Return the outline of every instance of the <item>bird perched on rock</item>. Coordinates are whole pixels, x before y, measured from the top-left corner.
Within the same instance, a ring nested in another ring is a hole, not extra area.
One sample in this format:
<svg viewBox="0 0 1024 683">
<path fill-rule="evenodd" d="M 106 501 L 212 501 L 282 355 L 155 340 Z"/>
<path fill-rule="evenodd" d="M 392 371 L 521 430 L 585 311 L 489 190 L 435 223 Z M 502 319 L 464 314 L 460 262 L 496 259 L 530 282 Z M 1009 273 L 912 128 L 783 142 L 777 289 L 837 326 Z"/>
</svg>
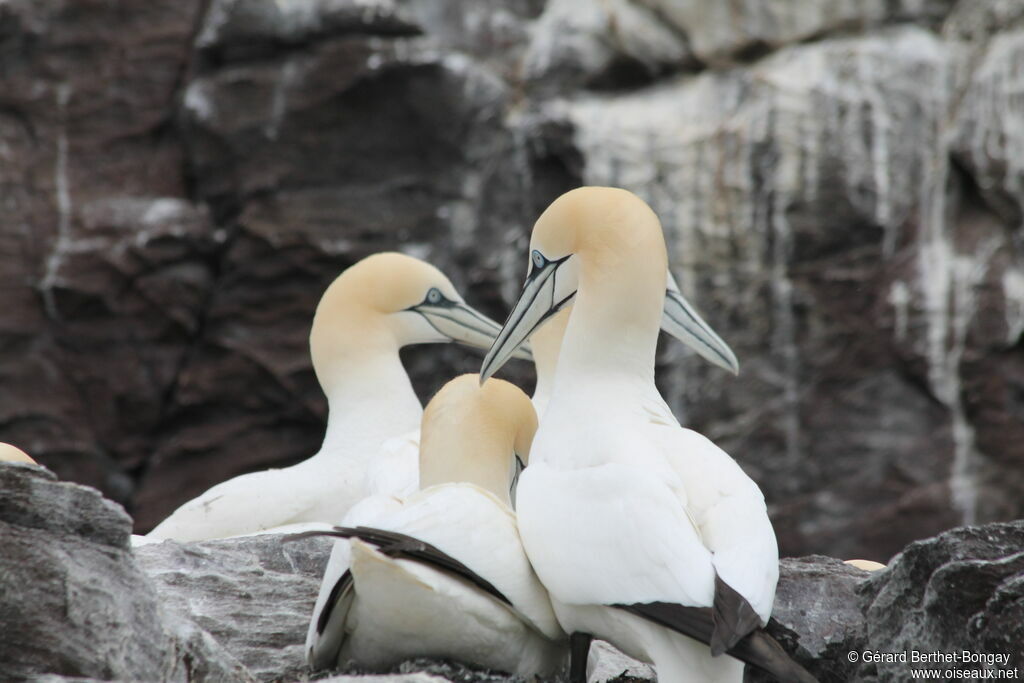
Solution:
<svg viewBox="0 0 1024 683">
<path fill-rule="evenodd" d="M 329 414 L 325 436 L 319 453 L 292 467 L 245 474 L 217 485 L 177 509 L 145 537 L 147 541 L 172 538 L 183 542 L 264 532 L 302 529 L 311 524 L 326 528 L 340 520 L 354 503 L 373 493 L 401 493 L 414 491 L 417 481 L 415 438 L 423 410 L 399 357 L 399 349 L 410 344 L 457 342 L 486 349 L 500 326 L 467 305 L 447 277 L 436 268 L 420 260 L 397 253 L 381 253 L 365 258 L 344 271 L 326 290 L 317 307 L 310 336 L 310 348 L 314 370 L 328 401 Z"/>
<path fill-rule="evenodd" d="M 744 660 L 784 680 L 813 681 L 762 629 L 770 616 L 778 574 L 777 544 L 761 492 L 732 459 L 702 435 L 680 427 L 654 385 L 654 365 L 657 336 L 664 303 L 667 259 L 661 224 L 645 202 L 623 189 L 586 187 L 562 195 L 539 218 L 532 232 L 529 272 L 521 295 L 483 364 L 480 377 L 487 380 L 513 351 L 568 298 L 557 290 L 560 272 L 578 269 L 578 287 L 561 350 L 550 399 L 531 451 L 531 463 L 519 479 L 517 504 L 519 530 L 528 557 L 549 593 L 560 624 L 573 637 L 573 681 L 583 681 L 585 656 L 591 636 L 607 640 L 631 657 L 653 663 L 662 681 L 742 681 Z"/>
<path fill-rule="evenodd" d="M 382 496 L 370 498 L 355 506 L 333 535 L 339 536 L 325 573 L 306 640 L 309 663 L 315 670 L 353 664 L 371 670 L 386 669 L 415 656 L 447 658 L 525 676 L 552 674 L 565 665 L 567 640 L 520 544 L 510 492 L 524 461 L 528 459 L 537 419 L 529 399 L 515 386 L 497 379 L 480 388 L 478 375 L 463 375 L 447 383 L 430 402 L 423 415 L 420 461 L 421 490 L 403 500 Z"/>
</svg>

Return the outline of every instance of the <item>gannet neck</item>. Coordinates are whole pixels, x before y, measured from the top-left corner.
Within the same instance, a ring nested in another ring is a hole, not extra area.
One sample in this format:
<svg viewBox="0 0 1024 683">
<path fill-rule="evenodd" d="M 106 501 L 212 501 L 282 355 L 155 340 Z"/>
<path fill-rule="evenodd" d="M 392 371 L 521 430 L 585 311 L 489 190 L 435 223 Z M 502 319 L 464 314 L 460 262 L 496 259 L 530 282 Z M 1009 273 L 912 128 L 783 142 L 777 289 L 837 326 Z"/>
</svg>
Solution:
<svg viewBox="0 0 1024 683">
<path fill-rule="evenodd" d="M 532 399 L 537 414 L 541 416 L 549 400 L 553 388 L 559 355 L 568 323 L 571 310 L 571 304 L 550 318 L 545 324 L 540 327 L 531 335 L 530 340 L 534 358 L 537 380 Z"/>
<path fill-rule="evenodd" d="M 605 201 L 596 203 L 597 214 L 581 225 L 576 237 L 576 254 L 580 261 L 579 287 L 559 358 L 557 377 L 564 370 L 577 376 L 581 374 L 614 374 L 637 378 L 653 386 L 656 345 L 664 306 L 667 271 L 667 253 L 660 222 L 647 205 L 630 193 L 622 192 L 621 201 L 609 204 Z"/>
<path fill-rule="evenodd" d="M 480 387 L 478 375 L 463 375 L 447 383 L 430 402 L 423 414 L 420 443 L 420 489 L 445 483 L 468 482 L 488 490 L 511 507 L 510 491 L 515 473 L 517 455 L 526 462 L 537 425 L 537 418 L 529 399 L 515 385 L 494 378 Z"/>
<path fill-rule="evenodd" d="M 387 349 L 369 347 L 338 357 L 331 367 L 332 375 L 322 380 L 327 398 L 329 413 L 321 455 L 344 451 L 347 457 L 371 456 L 374 451 L 371 447 L 389 438 L 418 429 L 422 408 L 399 356 L 397 348 Z"/>
</svg>

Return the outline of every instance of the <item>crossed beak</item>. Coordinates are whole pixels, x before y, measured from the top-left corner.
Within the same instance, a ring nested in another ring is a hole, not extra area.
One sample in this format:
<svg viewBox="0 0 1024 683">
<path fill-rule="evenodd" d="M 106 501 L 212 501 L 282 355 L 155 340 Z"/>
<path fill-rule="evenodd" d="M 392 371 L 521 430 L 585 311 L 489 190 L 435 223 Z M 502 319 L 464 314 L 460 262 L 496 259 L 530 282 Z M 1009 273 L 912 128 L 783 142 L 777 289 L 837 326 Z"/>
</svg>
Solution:
<svg viewBox="0 0 1024 683">
<path fill-rule="evenodd" d="M 534 261 L 522 291 L 507 320 L 486 355 L 480 371 L 481 385 L 505 364 L 526 341 L 531 334 L 549 318 L 570 302 L 576 294 L 576 274 L 571 254 L 557 260 L 545 260 L 538 252 L 534 252 L 541 262 Z M 564 268 L 572 272 L 570 278 L 559 278 L 560 271 Z"/>
<path fill-rule="evenodd" d="M 484 349 L 491 346 L 501 329 L 499 325 L 463 302 L 444 299 L 436 303 L 424 302 L 406 309 L 422 316 L 426 321 L 444 340 Z M 528 347 L 522 347 L 509 356 L 525 360 L 532 360 L 532 353 Z"/>
</svg>

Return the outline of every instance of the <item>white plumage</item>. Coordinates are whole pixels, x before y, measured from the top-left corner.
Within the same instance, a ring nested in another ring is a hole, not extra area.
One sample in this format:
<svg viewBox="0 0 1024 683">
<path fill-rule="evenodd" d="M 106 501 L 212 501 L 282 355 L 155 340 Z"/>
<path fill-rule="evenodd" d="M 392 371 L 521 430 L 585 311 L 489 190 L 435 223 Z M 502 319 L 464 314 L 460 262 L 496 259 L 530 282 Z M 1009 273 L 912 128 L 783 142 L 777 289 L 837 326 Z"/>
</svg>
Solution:
<svg viewBox="0 0 1024 683">
<path fill-rule="evenodd" d="M 343 528 L 364 527 L 396 532 L 428 544 L 465 566 L 470 574 L 491 584 L 508 603 L 466 578 L 466 574 L 455 573 L 356 538 L 337 541 L 330 558 L 307 635 L 307 656 L 314 669 L 351 665 L 379 671 L 416 656 L 443 657 L 526 676 L 536 674 L 551 675 L 565 664 L 566 644 L 545 590 L 533 571 L 522 548 L 509 495 L 517 454 L 526 459 L 537 420 L 526 396 L 514 386 L 498 381 L 481 389 L 476 375 L 460 377 L 446 385 L 428 405 L 423 422 L 423 446 L 420 456 L 424 489 L 406 498 L 375 496 L 355 506 L 343 521 Z"/>
<path fill-rule="evenodd" d="M 317 308 L 310 337 L 312 364 L 329 403 L 328 427 L 319 453 L 293 467 L 244 474 L 217 485 L 180 507 L 145 538 L 190 541 L 292 529 L 297 525 L 335 524 L 357 501 L 377 493 L 407 494 L 417 487 L 417 438 L 422 409 L 399 357 L 399 348 L 411 344 L 455 341 L 485 347 L 491 341 L 499 326 L 467 306 L 446 277 L 433 266 L 402 254 L 384 253 L 366 258 L 348 269 L 327 289 Z"/>
<path fill-rule="evenodd" d="M 553 312 L 555 297 L 549 295 L 563 265 L 578 260 L 579 284 L 559 359 L 549 402 L 534 443 L 531 462 L 519 481 L 517 506 L 520 532 L 528 556 L 551 597 L 558 618 L 566 632 L 588 634 L 611 642 L 629 655 L 653 663 L 661 681 L 742 681 L 743 664 L 727 655 L 713 657 L 708 646 L 682 634 L 678 620 L 671 629 L 651 618 L 652 610 L 704 618 L 706 643 L 723 637 L 728 645 L 769 618 L 778 574 L 777 544 L 761 492 L 726 453 L 698 433 L 681 428 L 654 386 L 654 355 L 665 293 L 666 255 L 660 224 L 647 205 L 629 192 L 608 188 L 582 188 L 563 195 L 538 219 L 531 241 L 531 269 L 521 297 L 484 362 L 481 377 L 491 376 L 513 349 Z M 727 611 L 743 615 L 735 633 L 712 625 L 709 608 L 725 600 Z M 771 649 L 761 662 L 791 664 L 785 654 Z M 700 329 L 696 334 L 712 342 Z"/>
</svg>

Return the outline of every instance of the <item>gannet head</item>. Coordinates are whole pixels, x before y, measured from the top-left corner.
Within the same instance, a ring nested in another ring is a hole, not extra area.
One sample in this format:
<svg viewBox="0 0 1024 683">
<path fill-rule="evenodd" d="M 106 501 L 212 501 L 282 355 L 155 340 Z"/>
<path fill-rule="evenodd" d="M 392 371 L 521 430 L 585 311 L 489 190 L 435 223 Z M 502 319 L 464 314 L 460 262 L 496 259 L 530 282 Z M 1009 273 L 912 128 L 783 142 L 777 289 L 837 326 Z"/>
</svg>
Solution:
<svg viewBox="0 0 1024 683">
<path fill-rule="evenodd" d="M 623 290 L 616 304 L 624 325 L 630 318 L 645 319 L 651 317 L 647 307 L 660 303 L 663 311 L 662 327 L 714 363 L 734 371 L 739 368 L 734 354 L 683 298 L 667 269 L 667 256 L 660 222 L 649 206 L 634 194 L 618 188 L 585 187 L 573 190 L 556 199 L 539 218 L 532 233 L 529 271 L 523 290 L 504 327 L 485 359 L 480 376 L 485 380 L 500 368 L 515 348 L 575 298 L 580 278 L 603 280 L 607 273 L 627 267 L 629 271 L 626 283 L 630 291 Z M 630 298 L 634 292 L 650 290 L 659 277 L 666 295 L 660 302 L 649 297 Z"/>
<path fill-rule="evenodd" d="M 500 329 L 498 324 L 467 305 L 447 277 L 432 265 L 403 254 L 388 252 L 369 256 L 345 270 L 326 290 L 317 307 L 310 336 L 311 353 L 315 370 L 322 383 L 333 365 L 343 356 L 359 351 L 382 349 L 393 350 L 412 344 L 456 342 L 487 349 Z M 530 353 L 525 350 L 519 357 L 530 359 Z"/>
<path fill-rule="evenodd" d="M 453 482 L 469 482 L 486 489 L 507 502 L 514 503 L 514 489 L 519 473 L 528 462 L 530 449 L 538 424 L 536 413 L 528 397 L 517 386 L 501 380 L 494 380 L 481 386 L 477 374 L 466 374 L 449 381 L 426 406 L 422 421 L 420 443 L 420 489 L 439 484 Z"/>
<path fill-rule="evenodd" d="M 20 462 L 36 464 L 36 461 L 29 456 L 22 450 L 10 444 L 6 443 L 0 442 L 0 462 Z"/>
</svg>

